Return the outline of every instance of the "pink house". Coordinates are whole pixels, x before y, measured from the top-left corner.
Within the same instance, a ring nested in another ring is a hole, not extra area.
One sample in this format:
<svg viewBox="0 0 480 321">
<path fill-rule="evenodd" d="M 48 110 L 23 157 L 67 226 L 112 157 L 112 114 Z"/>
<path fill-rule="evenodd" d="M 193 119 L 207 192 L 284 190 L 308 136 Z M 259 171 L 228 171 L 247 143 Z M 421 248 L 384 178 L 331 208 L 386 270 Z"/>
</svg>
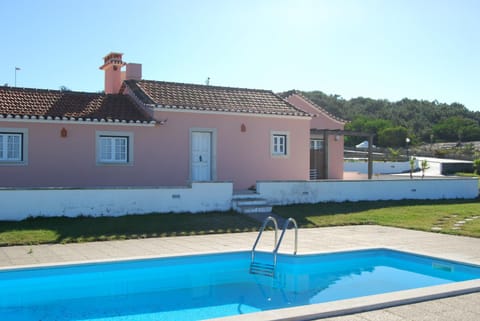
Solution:
<svg viewBox="0 0 480 321">
<path fill-rule="evenodd" d="M 310 179 L 343 179 L 343 167 L 344 145 L 343 132 L 345 121 L 329 113 L 297 91 L 290 91 L 283 95 L 286 101 L 309 114 L 312 118 L 310 124 L 311 129 L 310 150 Z"/>
<path fill-rule="evenodd" d="M 245 189 L 255 185 L 258 180 L 309 180 L 313 168 L 318 170 L 316 178 L 343 178 L 343 138 L 320 131 L 324 129 L 343 129 L 343 123 L 297 93 L 292 93 L 284 99 L 271 91 L 141 80 L 141 64 L 125 64 L 120 53 L 109 53 L 100 68 L 105 71 L 105 94 L 4 87 L 0 87 L 0 187 L 71 187 L 75 188 L 133 186 L 185 186 L 194 181 L 232 181 L 236 190 Z M 317 161 L 313 157 L 322 157 L 324 163 Z"/>
</svg>

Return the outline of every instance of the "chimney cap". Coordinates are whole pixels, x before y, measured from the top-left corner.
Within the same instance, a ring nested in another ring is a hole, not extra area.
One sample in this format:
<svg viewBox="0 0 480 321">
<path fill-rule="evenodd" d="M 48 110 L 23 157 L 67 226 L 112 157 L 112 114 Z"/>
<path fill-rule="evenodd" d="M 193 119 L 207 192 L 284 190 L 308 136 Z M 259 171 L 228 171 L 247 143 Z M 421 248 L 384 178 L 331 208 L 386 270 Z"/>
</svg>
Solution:
<svg viewBox="0 0 480 321">
<path fill-rule="evenodd" d="M 99 69 L 104 70 L 107 66 L 112 65 L 123 66 L 127 64 L 122 60 L 123 53 L 115 52 L 111 52 L 104 57 L 103 56 L 104 62 L 104 64 L 103 65 L 99 67 Z"/>
<path fill-rule="evenodd" d="M 119 58 L 121 59 L 123 55 L 123 53 L 117 52 L 111 52 L 109 53 L 105 56 L 103 57 L 104 61 L 106 61 L 110 59 L 111 58 L 116 57 L 114 58 Z"/>
</svg>

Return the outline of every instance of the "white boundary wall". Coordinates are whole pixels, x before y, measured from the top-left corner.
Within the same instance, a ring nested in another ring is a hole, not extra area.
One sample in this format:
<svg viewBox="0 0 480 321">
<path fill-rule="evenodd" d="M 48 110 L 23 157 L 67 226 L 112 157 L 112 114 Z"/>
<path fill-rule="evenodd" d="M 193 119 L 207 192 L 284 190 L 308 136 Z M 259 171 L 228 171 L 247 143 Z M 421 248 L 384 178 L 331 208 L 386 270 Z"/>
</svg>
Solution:
<svg viewBox="0 0 480 321">
<path fill-rule="evenodd" d="M 372 164 L 373 174 L 390 174 L 406 172 L 410 171 L 410 162 L 392 162 L 388 161 L 386 162 L 374 161 Z M 368 161 L 344 161 L 344 171 L 353 172 L 358 172 L 364 174 L 368 173 Z M 418 168 L 418 159 L 415 164 L 415 168 Z"/>
<path fill-rule="evenodd" d="M 191 184 L 191 187 L 127 188 L 68 189 L 60 188 L 38 189 L 20 189 L 10 188 L 0 189 L 0 220 L 20 220 L 32 216 L 68 216 L 72 217 L 81 215 L 102 216 L 118 216 L 128 214 L 191 212 L 226 211 L 231 209 L 233 193 L 233 182 L 198 182 Z M 412 179 L 368 180 L 282 181 L 257 181 L 257 193 L 273 205 L 281 205 L 305 203 L 414 199 L 475 199 L 478 195 L 478 178 L 416 178 Z"/>
<path fill-rule="evenodd" d="M 156 212 L 162 213 L 175 212 L 188 212 L 227 211 L 231 208 L 233 189 L 233 183 L 229 182 L 211 183 L 207 182 L 191 183 L 191 187 L 165 188 L 126 188 L 104 189 L 63 189 L 59 188 L 43 189 L 0 189 L 0 220 L 20 220 L 32 216 L 77 216 L 81 215 L 102 216 L 116 216 L 128 214 L 140 214 Z"/>
<path fill-rule="evenodd" d="M 273 205 L 283 205 L 299 203 L 309 203 L 355 201 L 393 200 L 406 199 L 472 199 L 478 196 L 478 178 L 426 178 L 424 179 L 405 179 L 383 180 L 358 180 L 354 181 L 338 180 L 314 181 L 287 181 L 281 182 L 265 181 L 257 182 L 257 193 Z"/>
</svg>

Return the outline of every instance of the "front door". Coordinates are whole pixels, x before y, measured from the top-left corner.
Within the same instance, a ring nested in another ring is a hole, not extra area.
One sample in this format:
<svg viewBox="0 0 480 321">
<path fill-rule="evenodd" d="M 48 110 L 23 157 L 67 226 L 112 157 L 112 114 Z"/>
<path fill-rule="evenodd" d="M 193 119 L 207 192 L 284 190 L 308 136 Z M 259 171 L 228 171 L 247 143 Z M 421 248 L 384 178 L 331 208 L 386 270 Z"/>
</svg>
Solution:
<svg viewBox="0 0 480 321">
<path fill-rule="evenodd" d="M 210 181 L 212 178 L 212 154 L 211 150 L 212 144 L 212 132 L 192 132 L 191 143 L 191 165 L 192 181 Z"/>
<path fill-rule="evenodd" d="M 326 178 L 325 171 L 325 155 L 324 140 L 317 138 L 312 138 L 310 141 L 310 180 L 322 179 Z"/>
</svg>

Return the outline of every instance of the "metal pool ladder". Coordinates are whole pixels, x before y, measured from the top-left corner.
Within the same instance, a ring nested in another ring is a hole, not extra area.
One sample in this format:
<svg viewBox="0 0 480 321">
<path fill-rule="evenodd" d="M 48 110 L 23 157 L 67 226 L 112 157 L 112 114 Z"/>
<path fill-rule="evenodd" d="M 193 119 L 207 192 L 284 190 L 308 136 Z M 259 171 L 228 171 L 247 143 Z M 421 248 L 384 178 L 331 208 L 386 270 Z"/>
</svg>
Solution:
<svg viewBox="0 0 480 321">
<path fill-rule="evenodd" d="M 275 269 L 277 261 L 277 254 L 286 231 L 291 222 L 294 225 L 295 231 L 294 256 L 297 252 L 298 242 L 298 227 L 296 222 L 293 218 L 289 218 L 285 221 L 280 239 L 278 239 L 278 225 L 276 220 L 273 216 L 268 216 L 265 220 L 258 234 L 251 251 L 251 256 L 250 273 L 274 277 L 275 273 Z M 273 223 L 275 230 L 275 237 L 274 248 L 272 252 L 273 256 L 273 264 L 268 263 L 258 262 L 255 261 L 255 250 L 258 243 L 263 233 L 269 222 Z"/>
</svg>

